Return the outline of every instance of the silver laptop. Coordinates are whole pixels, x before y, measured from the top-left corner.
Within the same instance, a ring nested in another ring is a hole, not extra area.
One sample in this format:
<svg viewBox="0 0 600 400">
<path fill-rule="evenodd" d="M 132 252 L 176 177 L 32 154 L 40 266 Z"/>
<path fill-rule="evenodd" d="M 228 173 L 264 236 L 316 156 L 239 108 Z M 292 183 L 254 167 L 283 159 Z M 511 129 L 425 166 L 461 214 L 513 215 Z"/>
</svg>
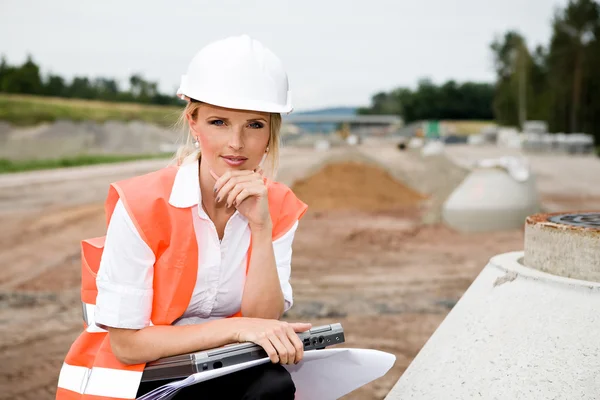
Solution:
<svg viewBox="0 0 600 400">
<path fill-rule="evenodd" d="M 199 372 L 216 369 L 267 357 L 266 352 L 259 345 L 250 342 L 229 345 L 213 349 L 181 355 L 163 358 L 147 364 L 143 372 L 142 382 L 182 378 Z M 305 351 L 309 350 L 322 349 L 328 346 L 345 342 L 343 327 L 337 323 L 313 328 L 308 331 L 297 334 L 303 342 Z"/>
</svg>

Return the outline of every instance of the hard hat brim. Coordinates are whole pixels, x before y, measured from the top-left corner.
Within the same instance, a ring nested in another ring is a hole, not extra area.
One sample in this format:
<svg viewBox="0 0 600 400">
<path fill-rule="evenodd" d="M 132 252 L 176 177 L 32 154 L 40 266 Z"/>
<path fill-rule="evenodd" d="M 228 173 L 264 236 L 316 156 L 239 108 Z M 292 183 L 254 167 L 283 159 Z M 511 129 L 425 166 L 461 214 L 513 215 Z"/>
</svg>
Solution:
<svg viewBox="0 0 600 400">
<path fill-rule="evenodd" d="M 287 103 L 283 105 L 271 102 L 246 99 L 233 99 L 226 96 L 220 96 L 216 94 L 209 94 L 196 93 L 181 87 L 177 92 L 178 95 L 184 95 L 192 99 L 225 108 L 243 110 L 276 113 L 283 113 L 287 114 L 293 112 L 293 107 L 291 103 L 291 91 L 288 91 L 287 96 Z"/>
</svg>

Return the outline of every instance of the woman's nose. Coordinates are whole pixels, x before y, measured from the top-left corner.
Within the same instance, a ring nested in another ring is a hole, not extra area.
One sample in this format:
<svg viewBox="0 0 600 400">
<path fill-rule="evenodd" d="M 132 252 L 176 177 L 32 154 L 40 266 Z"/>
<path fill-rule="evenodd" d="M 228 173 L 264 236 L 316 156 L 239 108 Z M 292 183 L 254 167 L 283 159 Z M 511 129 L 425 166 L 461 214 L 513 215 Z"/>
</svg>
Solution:
<svg viewBox="0 0 600 400">
<path fill-rule="evenodd" d="M 241 127 L 234 127 L 232 131 L 232 133 L 229 140 L 229 147 L 235 150 L 239 150 L 243 148 L 243 142 L 242 138 L 243 128 Z"/>
</svg>

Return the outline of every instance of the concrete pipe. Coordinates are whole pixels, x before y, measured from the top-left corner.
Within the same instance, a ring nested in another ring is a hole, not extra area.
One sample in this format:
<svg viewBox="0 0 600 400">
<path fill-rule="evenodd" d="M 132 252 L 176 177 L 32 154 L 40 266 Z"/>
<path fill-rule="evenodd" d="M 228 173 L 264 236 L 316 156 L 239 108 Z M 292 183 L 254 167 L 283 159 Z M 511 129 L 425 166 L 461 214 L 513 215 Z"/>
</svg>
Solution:
<svg viewBox="0 0 600 400">
<path fill-rule="evenodd" d="M 526 218 L 525 252 L 512 252 L 493 257 L 416 357 L 386 398 L 390 400 L 424 399 L 525 399 L 599 399 L 600 393 L 600 213 L 542 214 Z"/>
<path fill-rule="evenodd" d="M 516 180 L 505 168 L 492 167 L 490 168 L 477 168 L 468 175 L 465 179 L 452 193 L 444 203 L 442 211 L 443 222 L 450 227 L 461 232 L 478 232 L 517 229 L 523 226 L 526 217 L 539 211 L 539 203 L 534 175 L 529 172 L 527 178 L 523 180 Z"/>
</svg>

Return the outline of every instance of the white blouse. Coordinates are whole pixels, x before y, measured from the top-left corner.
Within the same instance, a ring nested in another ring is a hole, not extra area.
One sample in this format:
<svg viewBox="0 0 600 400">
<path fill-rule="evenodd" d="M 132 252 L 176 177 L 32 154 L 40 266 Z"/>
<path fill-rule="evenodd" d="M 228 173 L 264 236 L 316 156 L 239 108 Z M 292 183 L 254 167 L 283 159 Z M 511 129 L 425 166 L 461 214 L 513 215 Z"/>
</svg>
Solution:
<svg viewBox="0 0 600 400">
<path fill-rule="evenodd" d="M 200 323 L 229 316 L 239 311 L 246 277 L 247 252 L 250 242 L 250 230 L 246 218 L 236 211 L 226 224 L 223 240 L 219 241 L 215 226 L 202 208 L 198 181 L 198 162 L 180 166 L 175 179 L 169 203 L 176 207 L 192 207 L 191 216 L 198 244 L 198 272 L 196 284 L 188 307 L 180 319 L 174 321 L 175 325 Z M 150 316 L 152 311 L 154 254 L 141 237 L 120 199 L 116 205 L 107 230 L 105 245 L 96 281 L 98 290 L 95 311 L 95 321 L 97 325 L 119 328 L 140 329 L 151 324 Z M 293 305 L 292 288 L 290 284 L 292 245 L 298 221 L 289 231 L 272 243 L 286 311 Z"/>
</svg>

